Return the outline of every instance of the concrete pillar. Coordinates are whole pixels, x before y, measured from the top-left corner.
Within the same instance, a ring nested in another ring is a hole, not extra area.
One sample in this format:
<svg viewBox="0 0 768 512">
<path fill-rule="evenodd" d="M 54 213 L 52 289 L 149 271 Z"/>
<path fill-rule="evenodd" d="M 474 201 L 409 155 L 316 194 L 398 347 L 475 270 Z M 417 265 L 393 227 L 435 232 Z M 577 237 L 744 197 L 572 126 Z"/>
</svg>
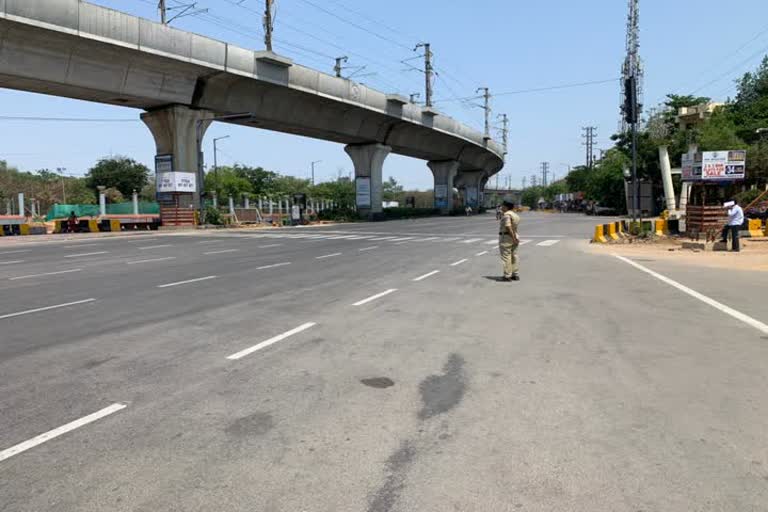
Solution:
<svg viewBox="0 0 768 512">
<path fill-rule="evenodd" d="M 199 207 L 199 193 L 204 184 L 204 176 L 200 176 L 202 167 L 198 153 L 198 137 L 202 139 L 215 114 L 205 111 L 195 110 L 179 105 L 173 105 L 168 107 L 143 113 L 140 117 L 150 130 L 155 141 L 157 155 L 173 155 L 173 172 L 194 173 L 197 177 L 197 189 L 179 196 L 180 207 Z"/>
<path fill-rule="evenodd" d="M 382 197 L 383 189 L 382 176 L 383 164 L 386 158 L 391 151 L 391 147 L 376 143 L 372 144 L 352 145 L 345 146 L 345 150 L 352 160 L 355 171 L 356 192 L 360 193 L 356 197 L 356 203 L 359 214 L 364 217 L 378 216 L 382 211 Z"/>
<path fill-rule="evenodd" d="M 273 214 L 274 210 L 274 204 L 271 198 L 269 200 L 269 212 L 270 218 Z"/>
<path fill-rule="evenodd" d="M 482 186 L 482 182 L 485 177 L 485 173 L 479 169 L 474 171 L 463 171 L 458 173 L 454 181 L 458 184 L 459 188 L 463 188 L 464 192 L 465 206 L 469 206 L 476 210 L 481 204 L 480 197 Z"/>
<path fill-rule="evenodd" d="M 12 209 L 13 211 L 12 205 L 12 201 L 11 199 L 7 199 L 6 202 L 6 215 L 12 215 Z"/>
<path fill-rule="evenodd" d="M 250 199 L 247 195 L 245 196 L 244 197 L 244 207 L 245 209 L 249 209 L 250 207 Z"/>
<path fill-rule="evenodd" d="M 258 199 L 258 207 L 259 211 L 263 211 L 263 199 L 264 198 L 260 197 Z"/>
<path fill-rule="evenodd" d="M 25 206 L 24 193 L 18 193 L 18 215 L 23 216 L 25 216 Z"/>
<path fill-rule="evenodd" d="M 132 193 L 133 212 L 134 216 L 139 214 L 139 210 L 138 193 L 134 190 Z"/>
<path fill-rule="evenodd" d="M 106 213 L 106 198 L 105 194 L 102 190 L 99 194 L 99 201 L 100 215 L 105 217 Z"/>
<path fill-rule="evenodd" d="M 218 197 L 216 192 L 214 191 L 212 194 L 212 200 L 213 206 L 214 208 L 218 208 Z"/>
<path fill-rule="evenodd" d="M 459 161 L 429 161 L 428 165 L 434 176 L 434 204 L 436 209 L 439 209 L 442 214 L 449 214 L 453 206 L 453 193 L 454 179 L 457 173 L 459 166 Z"/>
<path fill-rule="evenodd" d="M 672 179 L 670 159 L 667 146 L 660 146 L 658 149 L 664 192 L 666 203 L 666 208 L 669 212 L 671 216 L 674 216 L 676 211 L 676 203 Z"/>
</svg>

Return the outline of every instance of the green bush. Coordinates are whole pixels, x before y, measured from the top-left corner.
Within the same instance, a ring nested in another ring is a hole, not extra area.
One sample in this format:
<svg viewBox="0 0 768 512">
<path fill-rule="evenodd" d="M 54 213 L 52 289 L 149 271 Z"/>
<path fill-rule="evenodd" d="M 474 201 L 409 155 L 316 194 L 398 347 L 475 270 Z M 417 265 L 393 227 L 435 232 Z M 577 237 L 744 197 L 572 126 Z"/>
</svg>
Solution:
<svg viewBox="0 0 768 512">
<path fill-rule="evenodd" d="M 205 215 L 204 224 L 217 225 L 223 225 L 223 220 L 220 213 L 218 209 L 211 206 L 207 206 L 205 210 Z"/>
<path fill-rule="evenodd" d="M 756 189 L 751 189 L 753 190 L 748 190 L 735 195 L 735 198 L 738 203 L 744 206 L 748 205 L 758 197 L 763 191 Z"/>
<path fill-rule="evenodd" d="M 325 221 L 348 222 L 358 220 L 359 217 L 356 211 L 350 208 L 336 208 L 332 209 L 323 210 L 317 214 L 318 220 Z"/>
</svg>

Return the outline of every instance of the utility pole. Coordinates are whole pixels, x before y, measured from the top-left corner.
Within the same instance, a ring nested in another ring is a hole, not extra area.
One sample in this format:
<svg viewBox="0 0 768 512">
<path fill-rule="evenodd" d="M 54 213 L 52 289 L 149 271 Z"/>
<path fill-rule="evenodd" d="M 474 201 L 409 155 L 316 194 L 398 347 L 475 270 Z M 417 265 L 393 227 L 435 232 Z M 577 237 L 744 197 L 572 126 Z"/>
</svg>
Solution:
<svg viewBox="0 0 768 512">
<path fill-rule="evenodd" d="M 318 160 L 316 161 L 312 161 L 311 164 L 311 180 L 313 187 L 315 184 L 315 164 L 322 162 L 322 160 Z"/>
<path fill-rule="evenodd" d="M 586 167 L 591 170 L 594 165 L 594 148 L 596 132 L 596 127 L 592 126 L 585 127 L 581 127 L 583 131 L 582 138 L 586 140 L 581 144 L 586 146 L 586 160 L 585 158 Z"/>
<path fill-rule="evenodd" d="M 425 62 L 424 66 L 425 80 L 425 107 L 432 107 L 432 96 L 433 92 L 432 87 L 433 76 L 434 72 L 432 64 L 432 55 L 430 43 L 418 43 L 414 49 L 415 52 L 420 48 L 424 48 L 424 56 Z"/>
<path fill-rule="evenodd" d="M 525 175 L 522 179 L 522 187 L 524 191 L 526 187 L 526 185 L 527 177 L 526 179 Z"/>
<path fill-rule="evenodd" d="M 348 60 L 348 56 L 341 56 L 343 57 L 338 57 L 335 59 L 336 63 L 334 67 L 335 75 L 336 77 L 341 78 L 342 78 L 342 74 L 343 66 Z"/>
<path fill-rule="evenodd" d="M 536 187 L 538 183 L 537 182 L 537 176 L 536 174 L 532 174 L 531 177 L 531 183 L 532 187 Z"/>
<path fill-rule="evenodd" d="M 161 22 L 164 26 L 167 22 L 167 15 L 166 0 L 159 0 L 158 6 Z"/>
<path fill-rule="evenodd" d="M 265 34 L 264 40 L 267 51 L 272 52 L 273 48 L 272 47 L 273 18 L 272 13 L 272 7 L 274 0 L 265 0 L 265 10 L 263 22 L 263 26 Z"/>
<path fill-rule="evenodd" d="M 502 121 L 502 138 L 503 150 L 505 156 L 508 152 L 508 118 L 507 114 L 501 114 L 497 117 L 500 117 Z"/>
<path fill-rule="evenodd" d="M 543 162 L 541 163 L 542 175 L 542 185 L 546 187 L 548 184 L 547 178 L 549 173 L 550 163 L 548 162 Z"/>
<path fill-rule="evenodd" d="M 491 112 L 490 101 L 491 96 L 488 87 L 481 87 L 476 90 L 476 93 L 483 91 L 483 95 L 484 103 L 482 107 L 485 112 L 485 121 L 484 134 L 485 138 L 490 139 L 490 116 Z"/>
</svg>

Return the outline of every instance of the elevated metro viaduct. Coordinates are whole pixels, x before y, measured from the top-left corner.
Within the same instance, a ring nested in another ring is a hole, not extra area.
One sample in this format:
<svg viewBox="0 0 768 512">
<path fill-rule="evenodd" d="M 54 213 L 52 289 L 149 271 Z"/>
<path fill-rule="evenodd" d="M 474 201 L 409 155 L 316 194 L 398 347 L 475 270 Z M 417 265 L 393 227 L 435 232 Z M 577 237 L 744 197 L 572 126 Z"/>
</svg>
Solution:
<svg viewBox="0 0 768 512">
<path fill-rule="evenodd" d="M 382 166 L 388 154 L 395 153 L 425 160 L 434 176 L 436 206 L 446 214 L 451 207 L 453 186 L 463 188 L 469 203 L 480 204 L 483 189 L 489 177 L 500 171 L 504 164 L 503 148 L 494 141 L 432 108 L 425 108 L 395 94 L 385 94 L 348 79 L 334 77 L 297 64 L 275 53 L 249 50 L 79 0 L 0 0 L 0 87 L 143 109 L 141 117 L 153 134 L 157 155 L 172 156 L 172 167 L 175 172 L 196 174 L 200 185 L 199 143 L 213 119 L 342 143 L 353 162 L 356 178 L 370 177 L 370 205 L 359 208 L 361 214 L 373 216 L 382 210 Z M 198 194 L 184 193 L 181 207 L 199 206 Z"/>
</svg>

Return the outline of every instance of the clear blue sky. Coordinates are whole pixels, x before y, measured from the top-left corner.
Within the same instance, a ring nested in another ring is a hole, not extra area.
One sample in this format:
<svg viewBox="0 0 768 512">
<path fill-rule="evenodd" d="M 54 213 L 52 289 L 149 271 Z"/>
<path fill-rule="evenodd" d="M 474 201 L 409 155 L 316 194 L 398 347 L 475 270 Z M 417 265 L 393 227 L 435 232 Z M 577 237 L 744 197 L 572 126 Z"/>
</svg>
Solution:
<svg viewBox="0 0 768 512">
<path fill-rule="evenodd" d="M 488 86 L 494 93 L 618 78 L 625 50 L 626 1 L 620 0 L 479 1 L 411 0 L 277 0 L 276 50 L 302 64 L 332 73 L 333 61 L 327 57 L 350 55 L 349 65 L 366 65 L 365 73 L 377 73 L 358 79 L 385 92 L 413 93 L 423 89 L 423 76 L 417 71 L 405 71 L 400 61 L 416 55 L 408 49 L 420 40 L 431 42 L 440 76 L 435 85 L 437 100 L 473 96 L 477 87 Z M 660 102 L 667 92 L 694 92 L 721 100 L 734 93 L 733 79 L 756 66 L 763 54 L 768 53 L 768 6 L 764 0 L 731 0 L 726 7 L 719 0 L 641 0 L 641 53 L 646 65 L 645 94 L 646 107 Z M 566 171 L 566 164 L 582 164 L 581 126 L 598 126 L 597 148 L 607 148 L 618 125 L 619 82 L 577 88 L 498 96 L 492 102 L 494 114 L 507 113 L 511 121 L 509 157 L 500 182 L 510 175 L 514 185 L 539 169 L 540 162 L 548 160 L 558 177 Z M 0 157 L 24 170 L 66 167 L 69 174 L 81 175 L 101 156 L 124 153 L 153 167 L 154 143 L 143 123 L 60 123 L 1 121 Z M 350 173 L 352 166 L 341 145 L 272 132 L 218 124 L 209 129 L 205 144 L 207 163 L 212 163 L 211 138 L 230 135 L 220 146 L 219 165 L 238 162 L 262 166 L 283 173 L 308 177 L 311 160 L 323 160 L 317 167 L 318 180 L 333 178 L 342 169 Z M 172 25 L 253 49 L 263 49 L 260 13 L 264 0 L 244 0 L 239 8 L 234 0 L 198 0 L 198 7 L 207 7 L 210 14 L 176 20 Z M 136 110 L 0 89 L 3 115 L 80 117 L 139 118 Z M 408 188 L 430 188 L 433 181 L 424 161 L 390 155 L 385 164 L 385 176 L 393 176 Z M 483 119 L 482 110 L 458 101 L 438 102 L 437 108 L 481 130 Z M 96 3 L 156 20 L 156 0 L 92 0 Z M 348 21 L 340 20 L 312 6 L 312 2 L 334 12 Z"/>
</svg>

